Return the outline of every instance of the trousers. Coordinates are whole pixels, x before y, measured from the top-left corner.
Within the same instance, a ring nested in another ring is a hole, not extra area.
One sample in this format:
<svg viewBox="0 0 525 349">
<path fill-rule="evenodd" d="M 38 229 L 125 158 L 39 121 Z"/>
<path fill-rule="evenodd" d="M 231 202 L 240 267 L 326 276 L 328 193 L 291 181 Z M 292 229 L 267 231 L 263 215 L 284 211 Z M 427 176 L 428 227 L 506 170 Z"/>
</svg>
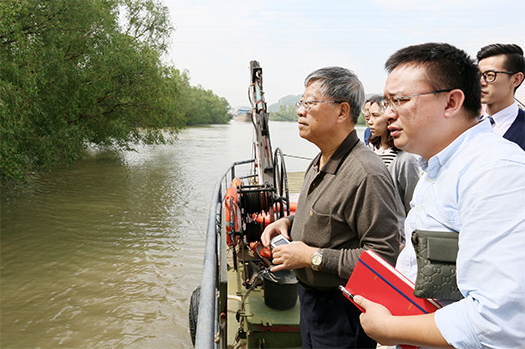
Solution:
<svg viewBox="0 0 525 349">
<path fill-rule="evenodd" d="M 300 314 L 300 324 L 302 344 L 303 348 L 376 348 L 377 344 L 374 340 L 367 336 L 360 324 L 359 320 L 360 310 L 351 303 L 338 289 L 328 290 L 316 290 L 311 288 L 307 288 L 303 285 L 299 284 Z"/>
</svg>

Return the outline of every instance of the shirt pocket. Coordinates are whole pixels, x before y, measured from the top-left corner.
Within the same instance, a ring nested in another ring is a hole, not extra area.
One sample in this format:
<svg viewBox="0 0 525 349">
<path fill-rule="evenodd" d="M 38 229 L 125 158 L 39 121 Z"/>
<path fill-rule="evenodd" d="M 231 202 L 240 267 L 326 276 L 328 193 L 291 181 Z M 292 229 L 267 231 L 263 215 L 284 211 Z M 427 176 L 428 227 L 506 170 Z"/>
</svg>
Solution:
<svg viewBox="0 0 525 349">
<path fill-rule="evenodd" d="M 331 214 L 319 212 L 315 205 L 309 210 L 308 218 L 304 227 L 304 236 L 303 241 L 308 245 L 324 248 L 330 246 L 331 236 L 331 225 L 332 219 Z"/>
</svg>

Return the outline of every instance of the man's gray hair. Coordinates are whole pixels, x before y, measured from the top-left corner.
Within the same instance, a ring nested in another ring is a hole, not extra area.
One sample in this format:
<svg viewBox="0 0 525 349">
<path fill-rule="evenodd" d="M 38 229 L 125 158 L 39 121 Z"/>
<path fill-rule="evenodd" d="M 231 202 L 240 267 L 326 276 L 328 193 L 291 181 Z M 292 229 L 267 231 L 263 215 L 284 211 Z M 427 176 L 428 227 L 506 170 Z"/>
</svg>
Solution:
<svg viewBox="0 0 525 349">
<path fill-rule="evenodd" d="M 353 123 L 357 124 L 358 119 L 365 101 L 365 94 L 363 85 L 355 73 L 345 68 L 333 66 L 335 67 L 327 67 L 316 70 L 311 73 L 306 77 L 304 85 L 306 87 L 314 81 L 321 81 L 321 92 L 328 98 L 335 101 L 343 101 L 349 103 L 351 116 Z"/>
</svg>

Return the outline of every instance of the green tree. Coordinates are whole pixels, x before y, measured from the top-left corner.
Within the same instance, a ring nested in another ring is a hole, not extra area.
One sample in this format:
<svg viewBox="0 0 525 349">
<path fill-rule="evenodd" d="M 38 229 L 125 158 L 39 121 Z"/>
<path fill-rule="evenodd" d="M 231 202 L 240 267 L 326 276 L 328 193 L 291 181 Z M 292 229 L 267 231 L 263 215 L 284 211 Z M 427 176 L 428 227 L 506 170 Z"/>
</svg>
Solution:
<svg viewBox="0 0 525 349">
<path fill-rule="evenodd" d="M 287 96 L 280 98 L 277 103 L 271 105 L 267 108 L 270 112 L 270 120 L 275 121 L 297 121 L 297 114 L 295 108 L 295 103 L 301 99 L 301 95 L 287 95 Z"/>
<path fill-rule="evenodd" d="M 223 98 L 218 97 L 210 90 L 206 90 L 201 87 L 202 86 L 192 87 L 191 86 L 187 89 L 185 98 L 183 98 L 185 105 L 183 109 L 187 126 L 206 124 L 215 124 L 228 123 L 232 116 L 228 114 L 229 106 L 228 102 Z"/>
<path fill-rule="evenodd" d="M 274 121 L 297 121 L 298 116 L 294 104 L 290 104 L 288 105 L 280 105 L 278 110 L 270 114 L 270 119 Z"/>
<path fill-rule="evenodd" d="M 229 105 L 210 91 L 190 87 L 187 73 L 162 64 L 161 58 L 167 47 L 167 39 L 172 31 L 167 8 L 157 0 L 3 0 L 0 4 L 0 118 L 0 177 L 19 179 L 34 171 L 46 170 L 59 163 L 80 158 L 89 142 L 100 145 L 125 147 L 134 142 L 159 143 L 167 141 L 163 128 L 171 127 L 172 132 L 186 124 L 222 122 Z M 208 106 L 211 110 L 198 110 L 202 114 L 209 113 L 208 117 L 201 116 L 193 117 L 190 109 L 196 107 Z"/>
</svg>

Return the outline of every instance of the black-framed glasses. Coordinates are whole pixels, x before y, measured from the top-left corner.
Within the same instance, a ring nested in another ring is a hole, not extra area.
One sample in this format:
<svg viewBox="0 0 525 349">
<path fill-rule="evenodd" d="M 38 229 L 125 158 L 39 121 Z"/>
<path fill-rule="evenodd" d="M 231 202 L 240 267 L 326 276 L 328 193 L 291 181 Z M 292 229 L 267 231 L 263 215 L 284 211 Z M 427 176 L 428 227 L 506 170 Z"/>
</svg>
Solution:
<svg viewBox="0 0 525 349">
<path fill-rule="evenodd" d="M 309 106 L 319 103 L 329 102 L 334 103 L 342 103 L 345 101 L 333 101 L 325 100 L 322 100 L 318 101 L 299 101 L 295 103 L 295 107 L 298 111 L 301 107 L 307 110 L 311 107 Z"/>
<path fill-rule="evenodd" d="M 506 74 L 510 75 L 518 73 L 516 72 L 507 71 L 503 71 L 487 70 L 489 71 L 481 72 L 480 74 L 480 78 L 483 78 L 485 82 L 490 83 L 494 82 L 496 79 L 497 78 L 497 74 Z"/>
<path fill-rule="evenodd" d="M 387 108 L 394 110 L 401 105 L 402 102 L 406 102 L 415 97 L 432 94 L 436 94 L 445 92 L 449 92 L 453 90 L 454 89 L 439 89 L 441 90 L 436 90 L 424 93 L 410 95 L 408 96 L 393 97 L 385 98 L 380 104 L 381 107 L 384 112 Z"/>
</svg>

